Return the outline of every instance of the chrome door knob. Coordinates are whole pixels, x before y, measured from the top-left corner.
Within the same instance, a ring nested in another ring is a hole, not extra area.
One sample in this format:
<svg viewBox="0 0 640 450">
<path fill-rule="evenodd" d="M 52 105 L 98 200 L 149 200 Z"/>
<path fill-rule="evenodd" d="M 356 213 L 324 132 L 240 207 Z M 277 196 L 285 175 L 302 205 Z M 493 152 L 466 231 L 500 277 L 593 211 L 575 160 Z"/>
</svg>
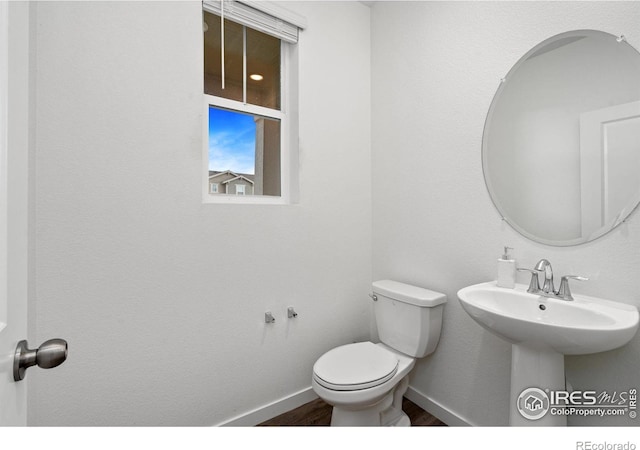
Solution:
<svg viewBox="0 0 640 450">
<path fill-rule="evenodd" d="M 26 369 L 35 365 L 42 368 L 47 369 L 56 367 L 61 364 L 66 360 L 68 352 L 68 345 L 65 340 L 56 338 L 46 341 L 37 349 L 29 349 L 27 341 L 25 340 L 19 342 L 16 348 L 14 359 L 13 369 L 14 381 L 21 381 L 25 376 Z"/>
</svg>

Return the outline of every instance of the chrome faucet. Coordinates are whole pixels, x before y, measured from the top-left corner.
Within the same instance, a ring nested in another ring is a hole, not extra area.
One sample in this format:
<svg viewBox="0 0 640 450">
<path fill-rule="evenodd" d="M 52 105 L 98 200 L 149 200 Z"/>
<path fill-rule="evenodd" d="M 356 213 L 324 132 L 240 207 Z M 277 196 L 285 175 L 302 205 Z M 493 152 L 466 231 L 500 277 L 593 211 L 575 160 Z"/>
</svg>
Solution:
<svg viewBox="0 0 640 450">
<path fill-rule="evenodd" d="M 534 294 L 541 295 L 545 297 L 555 298 L 570 301 L 574 300 L 569 287 L 569 280 L 573 279 L 581 281 L 588 281 L 587 277 L 572 275 L 568 275 L 561 277 L 561 281 L 560 288 L 556 291 L 554 287 L 553 272 L 550 262 L 545 259 L 541 259 L 533 269 L 518 268 L 519 271 L 526 271 L 531 273 L 531 280 L 527 292 Z M 538 273 L 544 273 L 545 279 L 542 289 L 539 286 Z"/>
<path fill-rule="evenodd" d="M 541 259 L 534 268 L 534 270 L 540 273 L 544 273 L 545 278 L 544 283 L 542 288 L 542 292 L 546 294 L 554 293 L 554 289 L 553 272 L 551 264 L 547 259 Z"/>
</svg>

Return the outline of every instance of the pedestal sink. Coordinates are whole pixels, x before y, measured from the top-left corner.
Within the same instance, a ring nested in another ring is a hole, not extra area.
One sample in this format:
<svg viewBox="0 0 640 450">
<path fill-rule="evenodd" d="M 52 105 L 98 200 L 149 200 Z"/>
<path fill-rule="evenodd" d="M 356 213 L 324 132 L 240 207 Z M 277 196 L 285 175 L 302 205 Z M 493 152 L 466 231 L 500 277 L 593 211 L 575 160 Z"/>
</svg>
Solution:
<svg viewBox="0 0 640 450">
<path fill-rule="evenodd" d="M 638 329 L 639 319 L 638 309 L 633 306 L 612 301 L 576 294 L 573 301 L 545 297 L 527 292 L 527 286 L 519 284 L 513 289 L 497 287 L 495 281 L 473 285 L 462 289 L 457 294 L 465 311 L 482 327 L 512 344 L 510 412 L 510 426 L 545 425 L 559 426 L 566 425 L 566 417 L 550 415 L 534 420 L 526 419 L 516 407 L 522 392 L 533 386 L 542 390 L 559 391 L 565 389 L 564 368 L 564 354 L 575 355 L 595 353 L 614 349 L 623 346 L 631 340 Z"/>
</svg>

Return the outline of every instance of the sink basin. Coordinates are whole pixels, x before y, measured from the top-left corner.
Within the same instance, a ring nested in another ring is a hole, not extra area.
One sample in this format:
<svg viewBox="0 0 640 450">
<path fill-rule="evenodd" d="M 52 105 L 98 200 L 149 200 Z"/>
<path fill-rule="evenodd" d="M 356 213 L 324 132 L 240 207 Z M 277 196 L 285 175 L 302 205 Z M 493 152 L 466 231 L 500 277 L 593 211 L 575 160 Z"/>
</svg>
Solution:
<svg viewBox="0 0 640 450">
<path fill-rule="evenodd" d="M 519 284 L 513 289 L 497 287 L 495 281 L 469 286 L 458 291 L 458 296 L 465 311 L 482 327 L 512 344 L 509 424 L 513 426 L 566 426 L 566 416 L 553 413 L 554 408 L 563 404 L 552 404 L 538 415 L 538 410 L 523 403 L 523 398 L 533 390 L 544 396 L 553 391 L 566 391 L 564 367 L 564 355 L 588 354 L 610 350 L 623 346 L 631 340 L 638 329 L 639 313 L 636 307 L 612 301 L 574 294 L 574 301 L 568 301 L 527 293 L 527 286 Z"/>
<path fill-rule="evenodd" d="M 519 284 L 513 289 L 498 288 L 495 282 L 486 282 L 461 289 L 458 294 L 461 303 L 466 312 L 481 326 L 512 344 L 520 343 L 533 347 L 548 347 L 560 353 L 573 355 L 595 353 L 614 349 L 623 346 L 631 340 L 638 329 L 639 315 L 637 308 L 626 304 L 575 294 L 573 302 L 527 293 L 527 286 Z"/>
</svg>

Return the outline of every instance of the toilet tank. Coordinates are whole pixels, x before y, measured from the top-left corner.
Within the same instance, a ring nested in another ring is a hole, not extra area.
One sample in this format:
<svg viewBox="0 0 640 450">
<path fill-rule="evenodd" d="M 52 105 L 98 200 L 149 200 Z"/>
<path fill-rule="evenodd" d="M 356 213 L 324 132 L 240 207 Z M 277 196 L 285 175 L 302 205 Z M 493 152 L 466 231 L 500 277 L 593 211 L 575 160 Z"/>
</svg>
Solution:
<svg viewBox="0 0 640 450">
<path fill-rule="evenodd" d="M 426 356 L 435 350 L 440 336 L 443 309 L 446 302 L 446 295 L 426 289 L 390 280 L 381 280 L 373 283 L 372 287 L 376 300 L 374 304 L 374 312 L 379 337 L 381 342 L 407 355 L 418 358 Z"/>
</svg>

